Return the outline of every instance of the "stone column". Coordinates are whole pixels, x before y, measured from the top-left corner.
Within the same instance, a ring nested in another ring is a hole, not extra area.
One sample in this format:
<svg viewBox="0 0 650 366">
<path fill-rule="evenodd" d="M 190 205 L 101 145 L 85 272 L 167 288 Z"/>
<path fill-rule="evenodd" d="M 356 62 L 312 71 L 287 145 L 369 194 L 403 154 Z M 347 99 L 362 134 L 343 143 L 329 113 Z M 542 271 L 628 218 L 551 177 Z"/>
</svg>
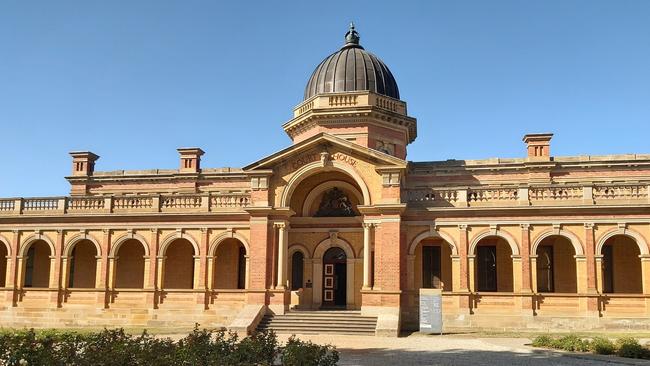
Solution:
<svg viewBox="0 0 650 366">
<path fill-rule="evenodd" d="M 62 277 L 62 273 L 64 270 L 61 259 L 64 246 L 64 230 L 57 230 L 55 246 L 55 251 L 50 258 L 50 271 L 49 288 L 56 290 L 50 296 L 50 303 L 54 304 L 58 307 L 61 307 L 63 295 L 61 290 L 63 286 L 61 282 Z"/>
<path fill-rule="evenodd" d="M 286 223 L 282 222 L 283 223 L 276 223 L 275 225 L 278 229 L 278 246 L 277 269 L 277 289 L 285 289 L 287 280 L 287 265 L 288 243 L 288 234 L 287 230 L 288 228 Z"/>
<path fill-rule="evenodd" d="M 245 258 L 245 263 L 246 267 L 245 272 L 245 279 L 244 288 L 247 289 L 249 288 L 250 272 L 250 255 L 246 255 Z"/>
<path fill-rule="evenodd" d="M 597 276 L 602 275 L 601 267 L 598 267 L 596 261 L 594 233 L 594 223 L 584 223 L 585 231 L 585 252 L 587 271 L 587 294 L 591 296 L 587 299 L 587 311 L 591 314 L 598 315 L 598 303 L 599 299 L 596 295 L 603 292 L 599 292 L 597 286 Z"/>
<path fill-rule="evenodd" d="M 198 278 L 198 282 L 195 287 L 195 289 L 204 289 L 206 288 L 208 272 L 208 257 L 210 256 L 209 249 L 209 230 L 206 228 L 201 228 L 200 248 L 200 252 L 199 254 L 200 258 L 199 262 L 198 267 L 195 267 L 195 272 Z"/>
<path fill-rule="evenodd" d="M 640 255 L 641 263 L 642 286 L 642 290 L 644 295 L 650 295 L 650 255 L 646 254 L 644 255 Z M 650 298 L 646 298 L 645 301 L 646 312 L 646 316 L 650 316 Z"/>
<path fill-rule="evenodd" d="M 355 267 L 356 261 L 355 259 L 347 258 L 346 263 L 346 302 L 347 308 L 354 308 L 355 298 L 354 284 L 355 280 Z"/>
<path fill-rule="evenodd" d="M 50 274 L 48 287 L 51 289 L 58 289 L 59 283 L 59 279 L 58 275 L 59 271 L 55 271 L 54 268 L 56 267 L 57 263 L 57 256 L 52 255 L 54 256 L 49 256 L 50 262 Z"/>
<path fill-rule="evenodd" d="M 370 237 L 373 224 L 369 223 L 363 223 L 363 230 L 364 234 L 363 239 L 363 277 L 363 290 L 371 290 L 371 239 Z"/>
<path fill-rule="evenodd" d="M 102 256 L 97 255 L 99 256 L 95 256 L 96 260 L 96 265 L 95 288 L 97 289 L 101 289 L 102 285 L 102 278 L 100 275 L 100 273 L 102 269 Z"/>
<path fill-rule="evenodd" d="M 451 265 L 452 279 L 452 292 L 460 292 L 461 290 L 460 284 L 461 270 L 461 266 L 462 258 L 458 255 L 451 255 L 451 259 L 452 261 Z"/>
<path fill-rule="evenodd" d="M 531 278 L 531 289 L 534 294 L 538 293 L 537 280 L 537 255 L 531 255 L 530 258 Z"/>
<path fill-rule="evenodd" d="M 531 286 L 531 280 L 532 276 L 531 269 L 531 263 L 530 256 L 537 253 L 530 253 L 531 249 L 530 246 L 530 225 L 526 223 L 520 225 L 522 231 L 521 233 L 522 237 L 521 244 L 521 283 L 522 303 L 522 310 L 526 313 L 530 313 L 532 316 L 533 306 L 533 302 Z"/>
<path fill-rule="evenodd" d="M 475 292 L 476 291 L 475 280 L 475 255 L 472 254 L 467 256 L 468 260 L 469 274 L 469 284 L 468 284 L 470 293 L 471 292 Z"/>
<path fill-rule="evenodd" d="M 103 229 L 101 248 L 102 249 L 101 256 L 99 260 L 101 264 L 98 268 L 96 285 L 98 289 L 104 290 L 104 292 L 97 295 L 97 305 L 107 309 L 110 300 L 110 292 L 113 284 L 109 285 L 109 277 L 110 273 L 109 268 L 109 256 L 111 248 L 111 229 Z"/>
<path fill-rule="evenodd" d="M 151 229 L 150 236 L 150 240 L 149 257 L 145 257 L 144 286 L 145 289 L 154 290 L 154 291 L 161 288 L 157 286 L 159 284 L 158 279 L 157 281 L 159 272 L 162 274 L 162 269 L 158 267 L 158 261 L 155 259 L 160 256 L 159 251 L 159 229 Z M 150 258 L 154 258 L 152 266 Z"/>
<path fill-rule="evenodd" d="M 469 259 L 468 248 L 469 244 L 468 239 L 468 225 L 459 225 L 459 245 L 460 267 L 460 279 L 459 283 L 460 291 L 470 291 L 474 289 L 468 284 L 468 277 L 471 276 L 473 266 L 469 265 Z"/>
<path fill-rule="evenodd" d="M 322 303 L 323 267 L 322 258 L 314 258 L 313 261 L 313 306 L 316 308 L 320 307 Z"/>
<path fill-rule="evenodd" d="M 18 258 L 23 256 L 20 252 L 20 232 L 14 229 L 11 244 L 11 257 L 7 261 L 6 287 L 13 289 L 13 291 L 8 291 L 6 297 L 6 301 L 16 307 L 17 291 L 16 289 L 20 287 L 23 278 L 18 274 L 21 272 L 17 272 L 19 268 L 18 264 L 19 260 Z"/>
<path fill-rule="evenodd" d="M 155 288 L 158 290 L 162 290 L 164 287 L 164 282 L 163 284 L 164 278 L 164 269 L 166 256 L 159 256 L 156 258 L 157 262 L 156 266 L 157 270 L 156 284 Z"/>
<path fill-rule="evenodd" d="M 207 277 L 206 286 L 208 290 L 212 290 L 214 287 L 213 283 L 214 275 L 214 264 L 216 261 L 216 256 L 211 256 L 207 258 Z"/>
<path fill-rule="evenodd" d="M 595 275 L 596 289 L 597 293 L 601 294 L 604 292 L 603 267 L 603 255 L 594 255 L 595 263 L 595 268 L 596 266 Z"/>
<path fill-rule="evenodd" d="M 61 278 L 61 289 L 66 290 L 69 286 L 69 282 L 70 268 L 71 264 L 74 259 L 74 257 L 62 256 L 61 259 L 61 265 L 62 269 Z"/>
<path fill-rule="evenodd" d="M 115 289 L 116 269 L 116 263 L 118 258 L 115 256 L 110 256 L 106 259 L 108 259 L 108 271 L 107 285 L 109 290 L 111 290 L 111 291 Z"/>
<path fill-rule="evenodd" d="M 200 266 L 201 268 L 202 257 L 199 255 L 195 255 L 194 257 L 193 255 L 194 263 L 194 267 L 193 265 L 194 270 L 193 277 L 193 284 L 192 288 L 196 290 L 200 288 L 201 277 L 201 273 Z"/>
</svg>

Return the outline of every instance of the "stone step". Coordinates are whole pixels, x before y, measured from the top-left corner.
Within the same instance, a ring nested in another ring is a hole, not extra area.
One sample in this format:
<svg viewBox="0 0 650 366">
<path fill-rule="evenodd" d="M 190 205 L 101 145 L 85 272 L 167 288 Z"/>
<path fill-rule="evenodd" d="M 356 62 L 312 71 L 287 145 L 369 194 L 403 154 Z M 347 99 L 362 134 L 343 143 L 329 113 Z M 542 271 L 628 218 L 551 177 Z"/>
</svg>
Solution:
<svg viewBox="0 0 650 366">
<path fill-rule="evenodd" d="M 363 316 L 357 311 L 292 311 L 282 315 L 276 315 L 268 314 L 262 319 L 258 325 L 258 330 L 272 330 L 277 333 L 302 334 L 345 334 L 368 335 L 374 335 L 376 326 L 377 317 Z"/>
</svg>

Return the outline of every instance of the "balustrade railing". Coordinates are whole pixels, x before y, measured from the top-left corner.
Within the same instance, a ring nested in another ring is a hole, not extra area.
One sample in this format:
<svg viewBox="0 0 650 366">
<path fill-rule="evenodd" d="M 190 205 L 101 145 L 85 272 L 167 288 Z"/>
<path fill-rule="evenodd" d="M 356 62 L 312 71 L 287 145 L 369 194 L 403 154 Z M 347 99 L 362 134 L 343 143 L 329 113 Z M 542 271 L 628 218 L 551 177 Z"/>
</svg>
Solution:
<svg viewBox="0 0 650 366">
<path fill-rule="evenodd" d="M 191 195 L 177 196 L 173 195 L 171 196 L 163 196 L 161 200 L 161 209 L 187 209 L 198 208 L 202 207 L 202 195 Z"/>
<path fill-rule="evenodd" d="M 70 211 L 88 211 L 105 210 L 105 199 L 102 197 L 71 197 L 67 199 L 67 209 Z"/>
<path fill-rule="evenodd" d="M 502 207 L 527 205 L 534 206 L 574 205 L 623 204 L 650 204 L 650 185 L 643 183 L 638 184 L 569 186 L 536 186 L 519 188 L 505 187 L 487 188 L 475 187 L 454 189 L 450 188 L 418 188 L 406 190 L 406 197 L 407 203 L 422 206 L 451 206 L 455 207 L 490 206 L 502 206 Z"/>
<path fill-rule="evenodd" d="M 147 209 L 151 209 L 153 206 L 153 197 L 128 196 L 124 197 L 113 197 L 113 208 L 119 210 L 128 210 Z"/>
<path fill-rule="evenodd" d="M 606 186 L 595 186 L 593 189 L 593 197 L 596 201 L 601 200 L 627 200 L 648 199 L 648 185 L 608 185 Z"/>
<path fill-rule="evenodd" d="M 218 208 L 241 208 L 249 206 L 250 202 L 250 196 L 242 194 L 230 194 L 226 195 L 211 196 L 211 207 Z"/>
<path fill-rule="evenodd" d="M 0 202 L 0 212 L 10 212 L 15 210 L 15 204 L 16 200 L 12 199 L 1 199 Z"/>
<path fill-rule="evenodd" d="M 24 199 L 22 207 L 23 211 L 27 212 L 34 211 L 51 211 L 59 209 L 59 198 L 31 198 L 29 199 Z"/>
<path fill-rule="evenodd" d="M 560 201 L 564 200 L 568 201 L 573 200 L 579 200 L 583 198 L 583 187 L 533 187 L 529 189 L 529 197 L 531 201 Z"/>
<path fill-rule="evenodd" d="M 480 188 L 478 189 L 472 189 L 468 190 L 467 199 L 468 203 L 476 203 L 499 202 L 503 202 L 516 201 L 518 198 L 518 188 Z"/>
</svg>

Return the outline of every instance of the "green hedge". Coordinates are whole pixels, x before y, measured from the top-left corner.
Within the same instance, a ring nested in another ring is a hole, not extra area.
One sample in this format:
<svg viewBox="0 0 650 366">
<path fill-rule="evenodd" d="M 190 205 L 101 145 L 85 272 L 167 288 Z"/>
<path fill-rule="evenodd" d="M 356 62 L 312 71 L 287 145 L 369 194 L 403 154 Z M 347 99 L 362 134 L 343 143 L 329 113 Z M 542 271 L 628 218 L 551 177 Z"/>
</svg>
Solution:
<svg viewBox="0 0 650 366">
<path fill-rule="evenodd" d="M 267 366 L 276 365 L 299 366 L 303 365 L 326 366 L 336 365 L 339 359 L 338 351 L 332 346 L 321 346 L 291 337 L 285 346 L 281 347 L 274 332 L 261 332 L 240 340 L 235 333 L 227 333 L 223 330 L 211 331 L 196 327 L 190 334 L 176 342 L 168 338 L 157 338 L 145 332 L 136 336 L 128 334 L 122 329 L 106 329 L 100 332 L 88 333 L 49 331 L 36 332 L 32 329 L 23 331 L 5 332 L 0 334 L 0 365 L 14 366 L 57 365 L 103 365 L 107 366 L 140 365 L 150 365 L 165 366 L 169 365 L 226 366 Z"/>
<path fill-rule="evenodd" d="M 553 337 L 546 335 L 538 336 L 533 340 L 532 345 L 538 347 L 550 348 L 576 352 L 590 352 L 607 355 L 611 354 L 615 354 L 621 357 L 650 359 L 650 349 L 640 345 L 637 339 L 630 337 L 626 337 L 620 338 L 615 342 L 603 337 L 595 337 L 591 340 L 581 338 L 575 335 L 570 334 L 560 337 Z"/>
</svg>

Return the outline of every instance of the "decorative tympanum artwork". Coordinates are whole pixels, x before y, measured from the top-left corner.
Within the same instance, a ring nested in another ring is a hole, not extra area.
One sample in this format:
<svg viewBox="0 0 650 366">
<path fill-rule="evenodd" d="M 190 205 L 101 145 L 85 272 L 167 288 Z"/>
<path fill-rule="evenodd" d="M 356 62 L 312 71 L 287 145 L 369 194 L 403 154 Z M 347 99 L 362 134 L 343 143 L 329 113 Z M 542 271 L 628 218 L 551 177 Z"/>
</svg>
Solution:
<svg viewBox="0 0 650 366">
<path fill-rule="evenodd" d="M 343 191 L 336 187 L 335 187 L 325 192 L 322 199 L 318 210 L 315 215 L 317 217 L 346 217 L 357 216 L 353 209 L 352 204 Z"/>
</svg>

